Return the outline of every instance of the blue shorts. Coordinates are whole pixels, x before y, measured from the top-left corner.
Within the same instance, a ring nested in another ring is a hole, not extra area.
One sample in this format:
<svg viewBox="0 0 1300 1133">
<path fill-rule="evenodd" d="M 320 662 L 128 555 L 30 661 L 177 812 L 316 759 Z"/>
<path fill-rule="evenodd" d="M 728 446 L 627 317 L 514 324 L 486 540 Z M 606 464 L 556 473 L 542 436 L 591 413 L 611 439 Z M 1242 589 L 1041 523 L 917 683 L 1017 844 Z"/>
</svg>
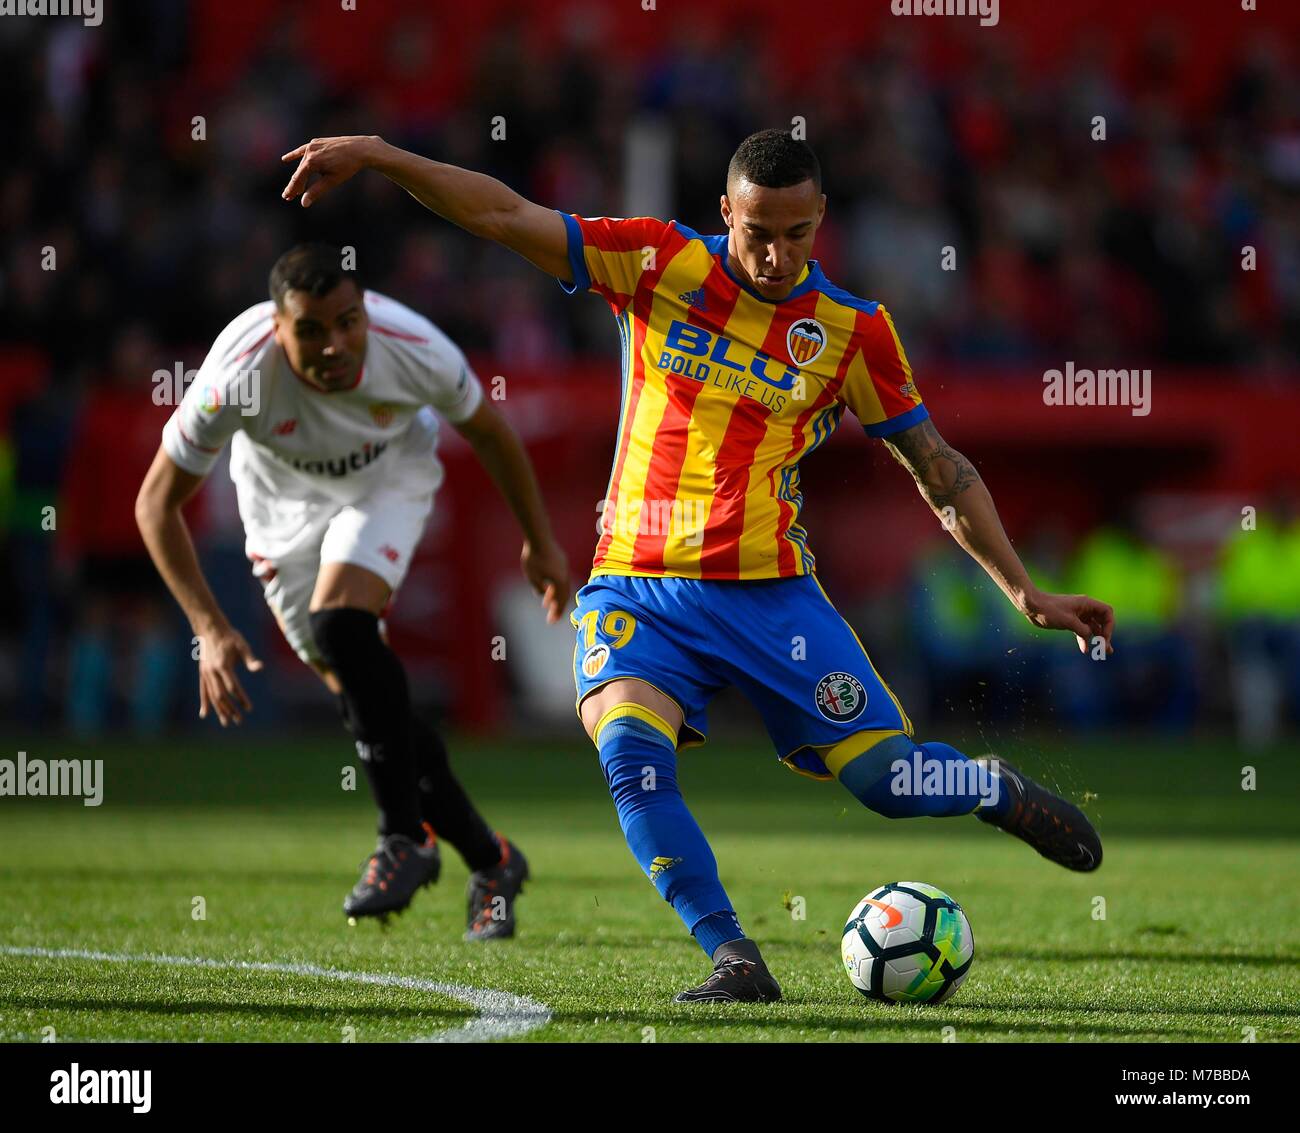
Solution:
<svg viewBox="0 0 1300 1133">
<path fill-rule="evenodd" d="M 720 689 L 737 686 L 758 708 L 779 757 L 793 769 L 820 778 L 832 778 L 819 752 L 864 731 L 899 731 L 911 736 L 912 726 L 898 701 L 875 670 L 857 635 L 832 605 L 814 576 L 752 581 L 727 581 L 598 575 L 579 590 L 571 620 L 578 632 L 573 663 L 578 703 L 589 693 L 618 678 L 642 679 L 676 702 L 685 716 L 678 747 L 702 744 L 707 736 L 706 704 Z"/>
</svg>

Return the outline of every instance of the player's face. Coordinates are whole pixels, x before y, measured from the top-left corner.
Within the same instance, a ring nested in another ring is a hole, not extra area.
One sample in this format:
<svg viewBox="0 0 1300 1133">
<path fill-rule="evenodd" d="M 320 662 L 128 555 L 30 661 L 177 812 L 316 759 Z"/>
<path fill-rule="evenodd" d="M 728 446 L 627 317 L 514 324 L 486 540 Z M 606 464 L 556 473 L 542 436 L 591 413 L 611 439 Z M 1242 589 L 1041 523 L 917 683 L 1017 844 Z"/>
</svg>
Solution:
<svg viewBox="0 0 1300 1133">
<path fill-rule="evenodd" d="M 351 279 L 344 279 L 328 294 L 317 298 L 302 290 L 288 290 L 274 316 L 276 340 L 284 350 L 288 361 L 296 373 L 310 383 L 327 392 L 349 388 L 356 384 L 364 359 L 369 324 L 361 291 Z"/>
<path fill-rule="evenodd" d="M 721 198 L 722 217 L 730 230 L 729 245 L 730 265 L 743 281 L 765 298 L 775 300 L 785 299 L 794 288 L 810 256 L 816 231 L 824 215 L 826 199 L 811 179 L 785 188 L 762 187 L 742 179 L 728 186 L 730 191 Z"/>
</svg>

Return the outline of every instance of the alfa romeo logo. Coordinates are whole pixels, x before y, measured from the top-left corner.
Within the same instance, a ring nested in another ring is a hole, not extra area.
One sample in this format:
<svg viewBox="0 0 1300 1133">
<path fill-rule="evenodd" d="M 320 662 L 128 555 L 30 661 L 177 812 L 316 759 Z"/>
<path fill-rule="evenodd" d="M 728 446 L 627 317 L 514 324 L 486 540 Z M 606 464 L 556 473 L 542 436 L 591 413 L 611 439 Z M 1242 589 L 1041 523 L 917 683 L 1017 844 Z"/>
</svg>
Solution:
<svg viewBox="0 0 1300 1133">
<path fill-rule="evenodd" d="M 818 710 L 825 718 L 837 723 L 852 721 L 862 714 L 867 704 L 867 693 L 861 681 L 851 674 L 843 672 L 832 672 L 823 677 L 817 685 L 815 699 Z"/>
</svg>

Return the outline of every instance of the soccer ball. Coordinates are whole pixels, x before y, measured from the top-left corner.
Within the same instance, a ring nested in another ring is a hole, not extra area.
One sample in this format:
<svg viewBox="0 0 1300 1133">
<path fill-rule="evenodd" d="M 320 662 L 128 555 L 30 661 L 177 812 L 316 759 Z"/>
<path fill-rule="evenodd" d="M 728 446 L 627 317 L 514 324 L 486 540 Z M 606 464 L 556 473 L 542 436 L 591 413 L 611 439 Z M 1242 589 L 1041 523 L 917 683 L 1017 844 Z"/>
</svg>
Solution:
<svg viewBox="0 0 1300 1133">
<path fill-rule="evenodd" d="M 936 887 L 919 882 L 894 882 L 874 890 L 855 907 L 843 931 L 841 950 L 843 962 L 850 981 L 865 997 L 886 1002 L 939 1004 L 952 996 L 968 974 L 974 957 L 974 938 L 966 915 L 955 901 Z"/>
</svg>

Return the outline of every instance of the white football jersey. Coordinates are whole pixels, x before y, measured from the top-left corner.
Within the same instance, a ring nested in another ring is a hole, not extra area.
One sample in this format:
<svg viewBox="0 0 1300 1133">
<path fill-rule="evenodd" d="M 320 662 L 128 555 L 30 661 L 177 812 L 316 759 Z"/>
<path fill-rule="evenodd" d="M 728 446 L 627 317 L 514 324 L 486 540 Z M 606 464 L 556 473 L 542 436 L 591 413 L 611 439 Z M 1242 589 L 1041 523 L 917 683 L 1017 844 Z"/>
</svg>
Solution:
<svg viewBox="0 0 1300 1133">
<path fill-rule="evenodd" d="M 437 421 L 429 406 L 454 424 L 467 420 L 479 407 L 483 390 L 460 349 L 429 320 L 390 298 L 366 290 L 363 297 L 370 323 L 363 366 L 354 387 L 325 393 L 294 373 L 273 334 L 274 303 L 268 300 L 244 311 L 221 332 L 163 433 L 163 449 L 178 466 L 197 475 L 206 475 L 226 441 L 232 441 L 231 476 L 240 486 L 285 502 L 326 497 L 344 505 L 362 500 L 378 483 L 408 487 L 415 493 L 437 490 L 443 472 L 435 453 Z"/>
</svg>

